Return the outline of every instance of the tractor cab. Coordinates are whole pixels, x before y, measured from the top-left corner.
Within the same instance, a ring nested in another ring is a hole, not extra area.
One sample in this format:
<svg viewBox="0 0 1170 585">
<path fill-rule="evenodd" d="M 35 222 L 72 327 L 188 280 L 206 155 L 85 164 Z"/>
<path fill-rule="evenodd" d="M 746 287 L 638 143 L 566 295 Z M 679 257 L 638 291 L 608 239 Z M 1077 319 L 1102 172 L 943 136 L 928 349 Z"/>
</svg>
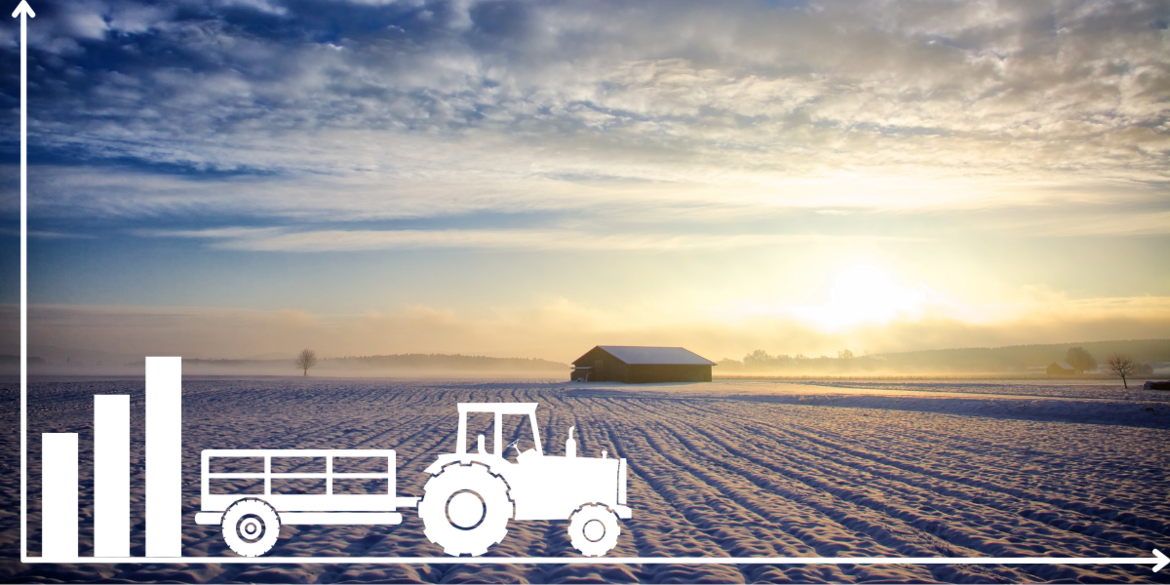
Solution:
<svg viewBox="0 0 1170 585">
<path fill-rule="evenodd" d="M 535 457 L 544 457 L 538 425 L 535 414 L 538 403 L 464 403 L 458 405 L 459 419 L 457 434 L 456 455 L 470 456 L 466 460 L 474 460 L 490 457 L 496 460 L 508 460 L 508 449 L 515 449 L 517 462 L 530 461 Z M 468 428 L 468 414 L 483 413 L 495 415 L 492 425 L 493 436 L 491 453 L 485 446 L 486 439 L 483 434 L 477 434 L 476 450 L 470 454 L 466 452 Z M 505 446 L 503 442 L 504 415 L 526 415 L 531 432 L 531 445 L 527 444 L 523 437 L 519 437 Z"/>
</svg>

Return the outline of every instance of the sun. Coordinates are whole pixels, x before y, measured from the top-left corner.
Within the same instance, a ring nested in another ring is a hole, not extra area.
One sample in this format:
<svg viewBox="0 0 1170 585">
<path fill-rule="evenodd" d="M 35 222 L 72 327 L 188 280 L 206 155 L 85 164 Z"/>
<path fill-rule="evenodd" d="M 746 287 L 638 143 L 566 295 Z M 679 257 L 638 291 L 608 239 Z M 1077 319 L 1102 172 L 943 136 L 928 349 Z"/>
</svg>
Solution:
<svg viewBox="0 0 1170 585">
<path fill-rule="evenodd" d="M 831 331 L 866 322 L 886 323 L 899 315 L 916 313 L 926 300 L 926 292 L 897 286 L 885 271 L 875 265 L 863 264 L 848 267 L 837 274 L 824 305 L 797 308 L 795 312 L 800 316 L 818 323 L 822 328 Z"/>
</svg>

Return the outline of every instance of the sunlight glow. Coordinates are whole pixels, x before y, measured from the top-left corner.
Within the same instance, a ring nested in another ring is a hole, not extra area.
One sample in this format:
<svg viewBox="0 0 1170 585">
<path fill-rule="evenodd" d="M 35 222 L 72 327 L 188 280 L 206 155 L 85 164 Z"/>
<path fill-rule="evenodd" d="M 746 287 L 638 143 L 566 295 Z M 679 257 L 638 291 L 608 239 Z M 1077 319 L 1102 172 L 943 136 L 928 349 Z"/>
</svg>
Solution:
<svg viewBox="0 0 1170 585">
<path fill-rule="evenodd" d="M 792 310 L 797 316 L 813 321 L 825 330 L 834 331 L 850 325 L 866 322 L 887 323 L 896 316 L 917 314 L 927 299 L 927 293 L 922 290 L 907 289 L 897 286 L 883 270 L 873 265 L 855 265 L 844 270 L 837 275 L 827 301 L 824 305 L 809 307 L 797 307 Z"/>
</svg>

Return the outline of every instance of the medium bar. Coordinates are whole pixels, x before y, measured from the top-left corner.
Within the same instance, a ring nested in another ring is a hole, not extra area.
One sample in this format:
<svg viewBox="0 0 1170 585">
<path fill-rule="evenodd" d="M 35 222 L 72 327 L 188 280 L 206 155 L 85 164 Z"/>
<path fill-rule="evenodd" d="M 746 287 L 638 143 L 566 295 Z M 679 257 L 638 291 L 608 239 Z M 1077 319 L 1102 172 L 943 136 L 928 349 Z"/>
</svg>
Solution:
<svg viewBox="0 0 1170 585">
<path fill-rule="evenodd" d="M 78 559 L 79 508 L 78 503 L 78 433 L 43 433 L 42 438 L 42 511 L 42 558 L 50 560 L 63 560 Z"/>
<path fill-rule="evenodd" d="M 95 395 L 94 403 L 94 557 L 130 557 L 130 397 L 126 395 Z"/>
<path fill-rule="evenodd" d="M 181 540 L 182 489 L 181 443 L 181 357 L 146 357 L 145 435 L 146 509 L 146 557 L 181 557 Z"/>
</svg>

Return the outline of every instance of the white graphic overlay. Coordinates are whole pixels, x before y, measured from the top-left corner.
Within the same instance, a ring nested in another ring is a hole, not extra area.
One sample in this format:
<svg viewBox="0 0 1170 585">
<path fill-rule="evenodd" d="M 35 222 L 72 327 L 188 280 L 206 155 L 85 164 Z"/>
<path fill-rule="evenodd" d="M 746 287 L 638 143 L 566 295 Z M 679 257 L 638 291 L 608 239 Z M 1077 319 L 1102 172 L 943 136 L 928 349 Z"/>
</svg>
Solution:
<svg viewBox="0 0 1170 585">
<path fill-rule="evenodd" d="M 128 417 L 122 403 L 95 399 L 95 414 L 118 411 L 110 421 L 95 426 L 95 511 L 95 557 L 78 557 L 78 435 L 71 433 L 42 434 L 42 557 L 28 557 L 27 361 L 28 357 L 27 236 L 27 19 L 36 15 L 24 0 L 11 15 L 20 19 L 21 77 L 21 366 L 21 559 L 22 563 L 261 564 L 385 564 L 552 565 L 579 564 L 636 565 L 1151 565 L 1155 573 L 1170 565 L 1170 558 L 1157 549 L 1148 557 L 605 557 L 620 537 L 620 519 L 629 519 L 626 459 L 579 457 L 571 426 L 563 458 L 543 454 L 533 403 L 459 403 L 458 442 L 454 453 L 439 456 L 426 470 L 430 476 L 421 499 L 395 496 L 395 453 L 389 450 L 203 450 L 201 511 L 195 515 L 196 524 L 219 525 L 227 543 L 240 557 L 181 557 L 182 502 L 181 465 L 181 357 L 146 358 L 147 557 L 128 557 L 128 535 L 118 534 L 127 523 L 118 492 L 129 490 L 121 480 L 122 438 L 128 435 Z M 404 519 L 397 509 L 417 506 L 427 534 L 449 557 L 258 557 L 275 547 L 282 524 L 336 524 L 397 525 Z M 567 520 L 570 541 L 585 557 L 482 557 L 489 547 L 505 538 L 510 520 Z M 471 413 L 493 414 L 493 445 L 489 453 L 484 435 L 478 435 L 476 452 L 466 452 L 467 416 Z M 218 478 L 250 478 L 263 480 L 263 494 L 253 495 L 211 493 L 208 483 Z M 323 494 L 274 494 L 273 482 L 283 479 L 323 479 L 327 487 Z M 528 416 L 532 446 L 516 441 L 502 447 L 503 416 Z M 214 458 L 250 457 L 262 460 L 262 471 L 211 472 L 210 461 Z M 385 480 L 386 493 L 335 494 L 334 482 L 347 479 Z M 274 462 L 289 457 L 323 458 L 324 472 L 274 470 Z M 348 457 L 385 459 L 384 471 L 335 471 L 335 462 Z M 516 449 L 515 461 L 507 460 L 508 449 Z"/>
<path fill-rule="evenodd" d="M 78 499 L 79 484 L 78 467 L 78 435 L 74 433 L 44 433 L 42 437 L 42 557 L 51 560 L 62 560 L 76 558 L 78 554 L 79 504 Z"/>
<path fill-rule="evenodd" d="M 481 555 L 505 537 L 509 520 L 569 520 L 569 539 L 581 553 L 588 556 L 603 556 L 615 546 L 620 532 L 619 518 L 630 519 L 632 510 L 625 504 L 627 460 L 608 457 L 605 453 L 599 458 L 578 457 L 576 443 L 570 430 L 564 457 L 546 455 L 542 448 L 536 416 L 537 403 L 462 403 L 458 405 L 459 418 L 455 453 L 441 455 L 426 469 L 432 476 L 425 485 L 418 512 L 424 523 L 426 536 L 450 555 Z M 467 452 L 468 415 L 475 413 L 492 414 L 492 451 L 486 448 L 484 435 L 478 435 L 476 452 Z M 503 447 L 504 416 L 525 416 L 531 432 L 531 444 L 524 444 L 520 438 Z M 515 463 L 507 459 L 508 449 L 515 449 Z"/>
<path fill-rule="evenodd" d="M 146 557 L 178 557 L 182 555 L 182 468 L 181 464 L 182 448 L 182 366 L 180 357 L 146 357 L 146 364 L 145 434 L 146 484 Z"/>
<path fill-rule="evenodd" d="M 12 14 L 14 18 L 20 18 L 20 107 L 20 221 L 21 225 L 20 250 L 21 281 L 20 286 L 21 305 L 20 310 L 20 329 L 21 439 L 21 558 L 27 558 L 27 384 L 28 339 L 27 256 L 28 223 L 27 218 L 27 41 L 27 18 L 36 16 L 26 1 L 22 0 Z"/>
<path fill-rule="evenodd" d="M 130 553 L 130 395 L 99 395 L 94 397 L 94 556 L 99 557 L 128 557 Z"/>
<path fill-rule="evenodd" d="M 205 450 L 201 452 L 201 510 L 196 516 L 197 525 L 220 525 L 225 541 L 234 552 L 245 557 L 255 557 L 266 553 L 276 545 L 281 525 L 396 525 L 402 523 L 402 516 L 396 509 L 415 506 L 417 498 L 395 496 L 396 455 L 393 450 L 365 449 L 355 450 L 241 449 L 237 450 Z M 222 493 L 212 484 L 218 480 L 250 480 L 262 482 L 263 490 L 260 494 Z M 324 484 L 318 493 L 281 493 L 281 483 L 288 480 L 309 480 Z M 374 480 L 380 489 L 348 494 L 336 484 L 353 480 Z M 363 463 L 358 470 L 343 469 L 338 466 L 351 461 Z"/>
</svg>

